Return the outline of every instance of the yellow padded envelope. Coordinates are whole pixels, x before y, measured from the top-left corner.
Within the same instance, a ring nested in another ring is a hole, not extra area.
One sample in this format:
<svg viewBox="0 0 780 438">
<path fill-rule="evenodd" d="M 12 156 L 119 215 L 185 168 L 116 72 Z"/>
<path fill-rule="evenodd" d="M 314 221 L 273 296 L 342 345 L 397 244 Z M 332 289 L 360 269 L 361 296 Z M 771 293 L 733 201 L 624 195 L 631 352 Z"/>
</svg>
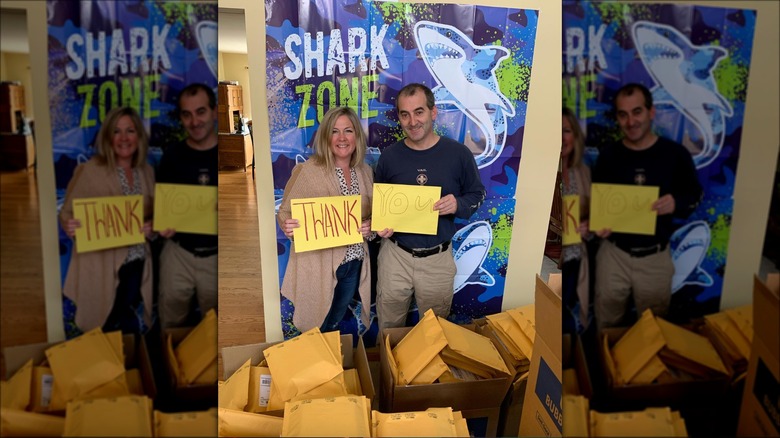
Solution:
<svg viewBox="0 0 780 438">
<path fill-rule="evenodd" d="M 9 409 L 26 410 L 31 400 L 31 395 L 33 372 L 33 362 L 30 358 L 7 382 L 2 380 L 0 396 L 1 402 L 0 407 Z"/>
<path fill-rule="evenodd" d="M 412 385 L 425 384 L 429 384 L 435 382 L 444 372 L 448 370 L 448 367 L 440 355 L 436 355 L 429 363 L 411 382 Z"/>
<path fill-rule="evenodd" d="M 185 384 L 189 384 L 195 381 L 217 358 L 217 317 L 214 309 L 210 309 L 199 323 L 179 344 L 175 349 L 175 353 L 180 370 L 182 379 Z"/>
<path fill-rule="evenodd" d="M 492 341 L 488 338 L 466 328 L 457 325 L 439 316 L 438 320 L 447 340 L 447 347 L 454 352 L 475 363 L 480 364 L 491 369 L 507 375 L 512 374 L 498 351 Z M 491 375 L 495 374 L 491 371 Z"/>
<path fill-rule="evenodd" d="M 223 408 L 243 411 L 248 402 L 248 398 L 250 377 L 250 369 L 251 359 L 247 359 L 219 388 L 218 393 L 218 407 Z"/>
<path fill-rule="evenodd" d="M 724 374 L 729 374 L 719 355 L 709 340 L 705 337 L 668 322 L 660 318 L 656 318 L 657 323 L 660 328 L 666 343 L 667 348 L 678 355 L 713 370 L 720 372 Z"/>
<path fill-rule="evenodd" d="M 372 411 L 372 431 L 374 437 L 401 437 L 420 436 L 443 437 L 458 437 L 458 431 L 456 427 L 452 408 L 446 408 L 430 408 L 425 411 L 392 413 L 381 413 L 376 410 Z"/>
<path fill-rule="evenodd" d="M 649 436 L 656 437 L 671 437 L 678 436 L 674 418 L 669 408 L 648 408 L 643 411 L 607 413 L 601 413 L 590 410 L 590 430 L 591 436 L 615 437 Z"/>
<path fill-rule="evenodd" d="M 0 408 L 0 436 L 6 437 L 15 436 L 28 436 L 32 437 L 55 436 L 62 436 L 65 429 L 65 419 L 61 417 L 47 414 L 29 412 L 21 410 Z"/>
<path fill-rule="evenodd" d="M 343 396 L 286 402 L 281 436 L 324 437 L 332 436 L 341 437 L 371 437 L 369 413 L 370 409 L 370 402 L 365 396 Z"/>
<path fill-rule="evenodd" d="M 418 373 L 422 371 L 425 367 L 448 343 L 441 326 L 438 322 L 434 312 L 430 309 L 425 312 L 423 317 L 404 337 L 392 350 L 398 366 L 398 378 L 397 385 L 408 385 Z"/>
<path fill-rule="evenodd" d="M 212 408 L 206 411 L 171 413 L 166 413 L 156 410 L 154 412 L 154 437 L 213 437 L 217 435 L 217 408 Z"/>
<path fill-rule="evenodd" d="M 568 395 L 564 394 L 562 400 L 562 408 L 565 415 L 563 425 L 563 437 L 585 437 L 589 436 L 588 427 L 589 429 L 589 400 L 585 397 L 581 395 Z"/>
<path fill-rule="evenodd" d="M 618 383 L 630 382 L 643 367 L 649 361 L 663 348 L 666 343 L 661 331 L 652 312 L 648 309 L 644 311 L 640 318 L 621 338 L 613 347 L 611 353 L 616 367 Z"/>
<path fill-rule="evenodd" d="M 339 375 L 343 370 L 340 362 L 334 355 L 318 328 L 315 327 L 299 336 L 272 346 L 263 351 L 273 378 L 273 383 L 278 389 L 282 400 L 289 400 L 298 395 L 307 392 Z"/>
<path fill-rule="evenodd" d="M 258 414 L 219 408 L 218 411 L 218 436 L 241 437 L 277 437 L 281 436 L 283 423 L 283 418 L 262 414 Z"/>
<path fill-rule="evenodd" d="M 152 415 L 153 417 L 152 402 L 148 397 L 131 395 L 122 397 L 75 401 L 68 403 L 66 412 L 64 436 L 70 436 L 129 437 L 153 437 Z"/>
<path fill-rule="evenodd" d="M 250 370 L 249 387 L 247 404 L 244 410 L 248 412 L 258 413 L 267 411 L 272 377 L 268 367 L 252 366 Z"/>
<path fill-rule="evenodd" d="M 520 346 L 520 342 L 524 342 L 531 346 L 528 350 L 532 350 L 533 342 L 529 340 L 520 328 L 516 321 L 505 311 L 500 313 L 486 316 L 486 322 L 491 327 L 513 358 L 518 361 L 528 360 L 531 358 L 525 354 Z"/>
<path fill-rule="evenodd" d="M 99 327 L 78 337 L 61 343 L 47 349 L 45 353 L 55 378 L 55 384 L 62 392 L 64 399 L 69 401 L 98 387 L 118 378 L 125 372 L 124 364 L 117 355 L 107 337 Z"/>
</svg>

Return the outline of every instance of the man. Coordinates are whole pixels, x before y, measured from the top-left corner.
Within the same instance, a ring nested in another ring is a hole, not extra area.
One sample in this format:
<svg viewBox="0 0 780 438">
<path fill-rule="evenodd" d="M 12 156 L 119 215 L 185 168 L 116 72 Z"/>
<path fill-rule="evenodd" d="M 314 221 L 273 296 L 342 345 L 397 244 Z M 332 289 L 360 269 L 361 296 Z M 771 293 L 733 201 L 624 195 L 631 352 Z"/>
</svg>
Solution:
<svg viewBox="0 0 780 438">
<path fill-rule="evenodd" d="M 440 186 L 442 196 L 432 207 L 439 213 L 437 235 L 425 235 L 409 233 L 393 233 L 393 229 L 386 229 L 378 233 L 383 239 L 378 257 L 377 310 L 379 329 L 404 326 L 412 297 L 416 300 L 420 317 L 430 308 L 438 316 L 446 317 L 449 313 L 453 294 L 453 285 L 456 268 L 449 242 L 456 231 L 454 217 L 469 218 L 484 200 L 485 192 L 473 155 L 466 146 L 454 140 L 437 135 L 432 129 L 437 113 L 433 93 L 425 85 L 413 83 L 402 88 L 397 96 L 396 105 L 399 121 L 406 138 L 384 149 L 377 164 L 375 183 Z"/>
<path fill-rule="evenodd" d="M 169 228 L 159 234 L 167 238 L 160 256 L 159 293 L 159 311 L 162 328 L 190 325 L 198 320 L 211 308 L 216 308 L 218 299 L 217 262 L 218 239 L 216 235 L 181 233 Z M 157 170 L 156 183 L 185 184 L 217 186 L 218 176 L 217 119 L 216 98 L 212 89 L 196 82 L 183 89 L 178 100 L 179 116 L 187 134 L 187 139 L 166 149 Z M 197 298 L 200 315 L 193 320 L 190 312 L 193 297 Z"/>
<path fill-rule="evenodd" d="M 653 133 L 651 129 L 655 113 L 651 94 L 645 86 L 631 83 L 624 86 L 617 92 L 614 104 L 618 123 L 624 136 L 621 141 L 602 151 L 595 165 L 592 179 L 593 183 L 633 184 L 659 187 L 659 197 L 650 207 L 658 213 L 654 235 L 614 233 L 609 228 L 595 232 L 603 240 L 596 256 L 595 314 L 599 328 L 622 325 L 632 295 L 638 315 L 650 308 L 655 315 L 663 316 L 667 313 L 671 298 L 671 282 L 674 270 L 669 248 L 669 240 L 674 230 L 672 221 L 673 216 L 686 218 L 696 207 L 702 196 L 702 190 L 691 155 L 685 147 Z"/>
</svg>

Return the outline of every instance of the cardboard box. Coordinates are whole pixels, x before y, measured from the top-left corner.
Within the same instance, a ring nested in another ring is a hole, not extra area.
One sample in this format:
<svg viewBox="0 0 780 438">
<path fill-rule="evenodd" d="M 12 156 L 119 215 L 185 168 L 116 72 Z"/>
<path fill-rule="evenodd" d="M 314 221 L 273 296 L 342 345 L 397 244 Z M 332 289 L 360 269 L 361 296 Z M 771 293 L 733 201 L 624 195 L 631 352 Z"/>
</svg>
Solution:
<svg viewBox="0 0 780 438">
<path fill-rule="evenodd" d="M 560 282 L 560 274 L 550 276 L 550 284 L 545 283 L 537 274 L 535 293 L 536 335 L 520 422 L 519 436 L 561 436 L 563 427 L 562 402 L 562 305 Z"/>
<path fill-rule="evenodd" d="M 602 339 L 607 338 L 608 347 L 612 348 L 619 339 L 629 330 L 628 326 L 620 328 L 607 328 L 600 331 L 598 337 L 598 354 L 599 360 L 606 385 L 606 395 L 613 401 L 622 405 L 635 401 L 636 405 L 628 405 L 622 410 L 633 409 L 642 409 L 648 406 L 664 407 L 668 406 L 674 409 L 679 409 L 698 404 L 703 401 L 717 399 L 726 395 L 731 379 L 730 375 L 724 375 L 709 379 L 699 379 L 666 383 L 617 385 L 607 365 L 607 356 Z"/>
<path fill-rule="evenodd" d="M 358 376 L 364 395 L 372 402 L 375 392 L 365 348 L 362 338 L 358 338 L 357 347 L 353 349 L 352 334 L 341 335 L 341 345 L 344 369 L 357 369 Z M 251 358 L 250 366 L 257 366 L 264 358 L 263 351 L 268 348 L 281 342 L 275 342 L 226 347 L 222 349 L 224 376 L 225 380 L 241 367 L 247 359 Z M 284 410 L 262 412 L 268 415 L 282 416 Z"/>
<path fill-rule="evenodd" d="M 573 369 L 576 376 L 578 393 L 588 399 L 593 399 L 593 385 L 584 349 L 580 335 L 572 335 L 567 333 L 563 335 L 562 342 L 562 370 Z"/>
<path fill-rule="evenodd" d="M 195 327 L 163 328 L 162 335 L 163 356 L 169 382 L 171 396 L 176 400 L 181 401 L 185 401 L 189 404 L 193 404 L 198 406 L 202 404 L 212 407 L 216 407 L 218 399 L 218 389 L 217 382 L 210 384 L 194 384 L 186 386 L 178 386 L 174 369 L 166 350 L 167 340 L 168 335 L 171 335 L 174 349 Z"/>
<path fill-rule="evenodd" d="M 147 347 L 143 337 L 127 333 L 123 337 L 123 350 L 125 358 L 125 369 L 135 368 L 139 370 L 145 395 L 153 400 L 157 394 L 157 390 Z M 6 366 L 6 380 L 10 377 L 30 359 L 33 359 L 33 364 L 38 365 L 46 359 L 45 350 L 61 343 L 55 342 L 53 343 L 40 343 L 8 347 L 3 349 Z"/>
<path fill-rule="evenodd" d="M 391 348 L 398 344 L 413 327 L 383 329 L 381 337 L 383 345 L 379 348 L 380 356 L 380 397 L 379 410 L 384 413 L 415 411 L 423 411 L 430 407 L 450 407 L 455 411 L 461 411 L 464 419 L 487 417 L 486 436 L 496 436 L 498 425 L 501 405 L 512 382 L 511 376 L 465 382 L 441 383 L 414 385 L 397 385 L 390 369 L 390 359 L 384 346 L 384 339 L 389 335 Z M 474 331 L 475 326 L 465 326 Z"/>
<path fill-rule="evenodd" d="M 737 436 L 780 436 L 780 274 L 770 274 L 765 285 L 758 277 L 754 277 L 753 308 L 753 340 L 737 430 Z"/>
</svg>

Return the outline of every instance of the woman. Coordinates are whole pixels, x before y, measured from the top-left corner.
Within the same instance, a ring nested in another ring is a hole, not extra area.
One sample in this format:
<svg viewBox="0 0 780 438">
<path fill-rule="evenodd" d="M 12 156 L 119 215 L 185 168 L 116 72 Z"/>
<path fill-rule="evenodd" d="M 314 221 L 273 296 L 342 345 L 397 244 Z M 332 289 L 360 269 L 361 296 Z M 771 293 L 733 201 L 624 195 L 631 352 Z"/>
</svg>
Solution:
<svg viewBox="0 0 780 438">
<path fill-rule="evenodd" d="M 323 332 L 337 330 L 355 291 L 358 290 L 363 304 L 361 318 L 365 325 L 369 326 L 370 292 L 369 252 L 365 239 L 372 235 L 370 231 L 370 218 L 373 184 L 372 170 L 364 162 L 367 140 L 355 111 L 346 107 L 337 107 L 331 109 L 325 114 L 315 135 L 313 143 L 314 154 L 305 162 L 295 166 L 284 191 L 284 195 L 277 217 L 277 222 L 286 236 L 293 241 L 293 230 L 300 226 L 298 220 L 291 218 L 291 199 L 361 194 L 362 222 L 360 231 L 364 238 L 363 243 L 300 253 L 294 251 L 294 240 L 281 291 L 295 306 L 293 323 L 302 333 L 318 326 Z"/>
<path fill-rule="evenodd" d="M 134 245 L 82 253 L 73 252 L 62 293 L 76 304 L 75 324 L 84 332 L 100 326 L 104 331 L 121 330 L 126 333 L 141 332 L 152 324 L 152 269 L 150 248 L 148 242 Z M 129 195 L 143 195 L 143 225 L 140 231 L 149 239 L 152 234 L 152 215 L 154 188 L 154 176 L 152 167 L 147 164 L 148 139 L 138 113 L 131 107 L 114 108 L 107 114 L 96 139 L 96 154 L 88 161 L 78 166 L 68 185 L 64 202 L 59 217 L 62 228 L 69 237 L 75 239 L 76 230 L 83 225 L 73 215 L 73 199 Z M 137 312 L 143 303 L 143 325 Z"/>
<path fill-rule="evenodd" d="M 587 248 L 585 243 L 591 236 L 588 230 L 588 223 L 591 179 L 590 170 L 583 162 L 584 146 L 584 136 L 577 119 L 572 111 L 567 108 L 563 108 L 562 115 L 562 147 L 561 156 L 562 178 L 562 195 L 579 195 L 579 233 L 584 241 L 577 244 L 564 246 L 562 251 L 563 267 L 563 301 L 566 308 L 564 312 L 564 331 L 570 333 L 577 332 L 581 333 L 588 327 L 590 315 L 589 310 L 590 301 L 588 255 Z"/>
</svg>

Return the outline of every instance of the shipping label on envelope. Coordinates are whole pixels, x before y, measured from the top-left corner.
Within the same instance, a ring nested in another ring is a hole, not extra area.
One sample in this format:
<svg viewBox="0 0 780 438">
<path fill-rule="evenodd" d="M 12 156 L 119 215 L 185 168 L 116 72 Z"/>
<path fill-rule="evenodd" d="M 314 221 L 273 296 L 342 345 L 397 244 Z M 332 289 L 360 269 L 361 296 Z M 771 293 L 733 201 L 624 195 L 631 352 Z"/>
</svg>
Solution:
<svg viewBox="0 0 780 438">
<path fill-rule="evenodd" d="M 433 204 L 441 198 L 441 187 L 375 183 L 373 187 L 372 222 L 372 231 L 381 231 L 388 227 L 397 232 L 404 232 L 431 235 L 437 234 L 438 218 L 438 211 L 433 209 Z"/>
<path fill-rule="evenodd" d="M 154 230 L 158 231 L 170 228 L 174 229 L 178 232 L 185 232 L 197 234 L 217 235 L 217 209 L 218 187 L 212 186 L 156 183 L 155 188 L 154 217 Z"/>
<path fill-rule="evenodd" d="M 298 220 L 300 227 L 294 229 L 295 252 L 301 252 L 341 246 L 362 242 L 362 236 L 360 232 L 362 207 L 360 194 L 359 195 L 341 196 L 294 199 L 290 201 L 292 218 Z"/>
<path fill-rule="evenodd" d="M 142 229 L 144 221 L 143 195 L 81 198 L 73 199 L 73 210 L 74 218 L 80 221 L 82 225 L 75 231 L 76 251 L 80 253 L 118 247 L 129 246 L 134 244 L 143 243 L 145 238 Z"/>
<path fill-rule="evenodd" d="M 576 244 L 581 242 L 581 236 L 579 232 L 580 218 L 580 199 L 579 195 L 565 195 L 562 197 L 563 205 L 563 210 L 562 215 L 563 227 L 562 246 Z"/>
<path fill-rule="evenodd" d="M 651 205 L 659 198 L 659 186 L 644 186 L 595 183 L 591 185 L 590 230 L 597 231 L 608 227 L 614 232 L 634 234 L 651 235 L 655 234 L 655 228 L 657 216 L 657 212 L 651 209 Z"/>
</svg>

